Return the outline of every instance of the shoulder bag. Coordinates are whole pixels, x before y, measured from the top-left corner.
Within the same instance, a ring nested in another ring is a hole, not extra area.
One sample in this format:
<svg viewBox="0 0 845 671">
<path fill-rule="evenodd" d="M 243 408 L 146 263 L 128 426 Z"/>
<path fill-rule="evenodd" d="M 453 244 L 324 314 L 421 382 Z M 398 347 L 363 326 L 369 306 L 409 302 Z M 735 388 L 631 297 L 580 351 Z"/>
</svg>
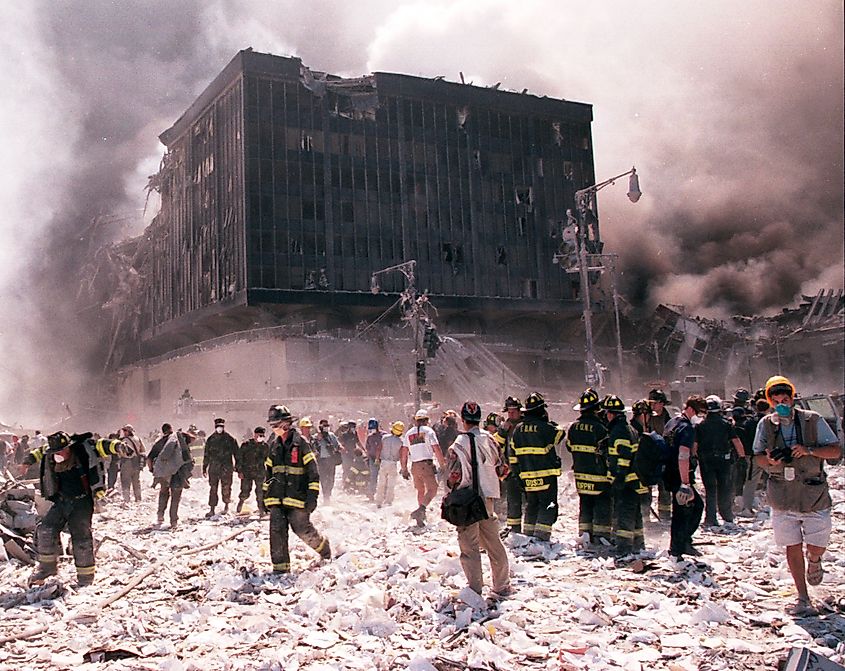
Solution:
<svg viewBox="0 0 845 671">
<path fill-rule="evenodd" d="M 475 437 L 472 433 L 467 433 L 470 441 L 471 451 L 472 486 L 452 490 L 443 498 L 441 506 L 441 518 L 458 527 L 468 526 L 489 518 L 485 502 L 478 492 L 478 480 Z"/>
</svg>

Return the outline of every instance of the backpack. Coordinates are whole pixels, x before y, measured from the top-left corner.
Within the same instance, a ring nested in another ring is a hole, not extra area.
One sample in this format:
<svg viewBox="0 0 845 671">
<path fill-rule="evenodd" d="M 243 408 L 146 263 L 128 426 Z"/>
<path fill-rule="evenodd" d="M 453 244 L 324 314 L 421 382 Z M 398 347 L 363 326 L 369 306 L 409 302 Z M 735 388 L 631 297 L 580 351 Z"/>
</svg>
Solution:
<svg viewBox="0 0 845 671">
<path fill-rule="evenodd" d="M 633 459 L 632 466 L 641 484 L 649 487 L 662 482 L 667 465 L 671 457 L 671 443 L 654 430 L 643 434 L 639 441 L 638 447 Z"/>
<path fill-rule="evenodd" d="M 173 432 L 167 439 L 156 459 L 153 465 L 153 474 L 155 478 L 169 478 L 176 474 L 186 462 L 185 461 L 182 452 L 182 444 L 177 435 Z"/>
</svg>

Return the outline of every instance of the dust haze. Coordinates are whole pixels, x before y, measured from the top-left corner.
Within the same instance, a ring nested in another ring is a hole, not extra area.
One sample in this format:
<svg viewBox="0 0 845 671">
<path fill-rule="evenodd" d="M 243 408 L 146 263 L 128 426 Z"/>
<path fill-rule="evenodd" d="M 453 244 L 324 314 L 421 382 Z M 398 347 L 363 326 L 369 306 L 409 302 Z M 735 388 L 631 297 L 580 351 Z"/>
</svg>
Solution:
<svg viewBox="0 0 845 671">
<path fill-rule="evenodd" d="M 102 329 L 91 307 L 77 301 L 82 263 L 101 243 L 140 233 L 153 213 L 143 214 L 146 177 L 156 171 L 162 150 L 156 135 L 171 125 L 235 53 L 243 48 L 301 57 L 307 66 L 348 76 L 387 71 L 467 81 L 592 103 L 596 176 L 600 180 L 637 165 L 645 195 L 637 206 L 626 202 L 622 183 L 599 194 L 602 231 L 609 248 L 621 252 L 628 298 L 643 308 L 660 301 L 686 304 L 689 309 L 722 314 L 772 312 L 794 302 L 802 292 L 843 285 L 843 8 L 841 2 L 716 2 L 703 5 L 662 1 L 611 3 L 469 1 L 445 2 L 278 2 L 257 7 L 246 1 L 116 3 L 100 0 L 85 3 L 43 0 L 30 3 L 5 3 L 0 11 L 4 94 L 0 107 L 5 180 L 0 188 L 0 302 L 5 317 L 0 337 L 1 419 L 53 415 L 102 369 Z M 91 221 L 109 214 L 108 224 L 92 228 Z"/>
</svg>

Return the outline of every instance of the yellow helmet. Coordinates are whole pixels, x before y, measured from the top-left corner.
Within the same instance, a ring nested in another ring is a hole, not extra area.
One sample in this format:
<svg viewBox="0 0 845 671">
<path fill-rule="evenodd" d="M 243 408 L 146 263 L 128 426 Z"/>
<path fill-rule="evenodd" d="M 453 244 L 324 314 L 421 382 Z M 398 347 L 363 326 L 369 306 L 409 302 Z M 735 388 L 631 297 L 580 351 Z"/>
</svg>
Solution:
<svg viewBox="0 0 845 671">
<path fill-rule="evenodd" d="M 780 375 L 776 375 L 769 378 L 765 385 L 765 395 L 767 400 L 771 406 L 775 406 L 772 400 L 773 393 L 782 393 L 789 391 L 791 397 L 795 397 L 796 391 L 794 384 L 786 377 Z"/>
<path fill-rule="evenodd" d="M 298 424 L 299 428 L 313 428 L 313 423 L 310 417 L 304 417 L 300 419 Z"/>
<path fill-rule="evenodd" d="M 391 425 L 391 433 L 396 436 L 401 436 L 405 430 L 405 426 L 404 422 L 400 421 L 394 421 Z"/>
</svg>

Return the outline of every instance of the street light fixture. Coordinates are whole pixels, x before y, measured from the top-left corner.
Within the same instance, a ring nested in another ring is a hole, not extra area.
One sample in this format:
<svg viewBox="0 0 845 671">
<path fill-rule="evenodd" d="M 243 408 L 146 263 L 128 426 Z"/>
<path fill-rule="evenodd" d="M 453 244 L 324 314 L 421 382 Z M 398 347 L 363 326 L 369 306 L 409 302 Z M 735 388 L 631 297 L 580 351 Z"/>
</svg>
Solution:
<svg viewBox="0 0 845 671">
<path fill-rule="evenodd" d="M 575 192 L 577 219 L 570 209 L 567 214 L 570 225 L 575 224 L 578 256 L 578 268 L 583 306 L 586 348 L 585 357 L 585 379 L 587 386 L 597 386 L 600 382 L 600 373 L 594 352 L 592 325 L 592 314 L 590 298 L 588 270 L 604 270 L 603 266 L 589 268 L 587 245 L 588 240 L 587 221 L 587 214 L 595 194 L 604 187 L 615 184 L 616 180 L 629 175 L 629 187 L 627 195 L 632 204 L 638 202 L 642 194 L 636 170 L 634 166 L 630 170 L 604 181 Z M 621 344 L 618 327 L 618 308 L 617 313 L 617 353 L 621 360 Z M 597 239 L 597 222 L 596 221 L 594 233 Z M 601 258 L 600 253 L 592 255 Z"/>
</svg>

